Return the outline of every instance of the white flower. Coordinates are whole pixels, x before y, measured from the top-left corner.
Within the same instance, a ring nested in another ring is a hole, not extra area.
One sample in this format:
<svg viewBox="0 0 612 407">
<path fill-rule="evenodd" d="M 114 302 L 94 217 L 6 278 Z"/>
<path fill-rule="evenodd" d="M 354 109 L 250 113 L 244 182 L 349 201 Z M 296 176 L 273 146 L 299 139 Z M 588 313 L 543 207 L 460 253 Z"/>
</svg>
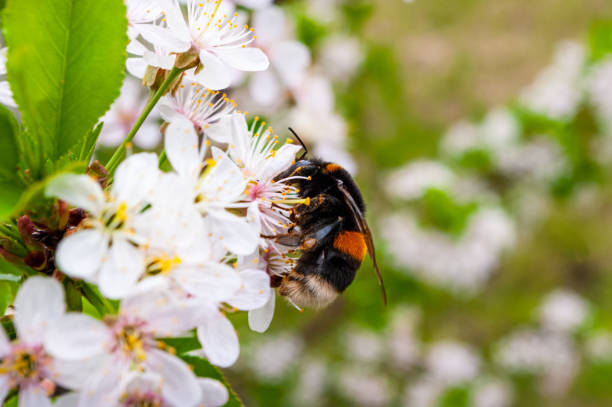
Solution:
<svg viewBox="0 0 612 407">
<path fill-rule="evenodd" d="M 120 144 L 130 131 L 139 117 L 147 102 L 147 96 L 141 84 L 136 80 L 130 77 L 126 77 L 123 84 L 119 98 L 113 104 L 110 109 L 102 119 L 104 126 L 99 138 L 99 142 L 104 145 L 111 146 L 115 146 Z M 160 127 L 154 122 L 160 118 L 156 108 L 147 118 L 136 135 L 133 141 L 137 146 L 147 149 L 155 147 L 159 142 L 161 138 Z"/>
<path fill-rule="evenodd" d="M 498 153 L 512 144 L 517 143 L 521 132 L 520 124 L 513 114 L 505 108 L 497 108 L 488 112 L 481 125 L 480 130 L 483 146 L 493 152 Z"/>
<path fill-rule="evenodd" d="M 217 91 L 212 91 L 204 88 L 193 81 L 184 80 L 179 86 L 175 93 L 170 93 L 162 98 L 160 102 L 159 109 L 164 120 L 169 123 L 181 119 L 185 119 L 190 121 L 199 134 L 210 126 L 209 125 L 217 122 L 235 111 L 236 104 L 234 100 L 228 98 L 228 96 Z"/>
<path fill-rule="evenodd" d="M 474 379 L 478 374 L 481 362 L 479 357 L 474 350 L 462 344 L 456 342 L 446 341 L 434 344 L 429 350 L 427 354 L 425 363 L 429 372 L 433 378 L 448 385 L 457 385 Z"/>
<path fill-rule="evenodd" d="M 392 328 L 387 340 L 388 355 L 391 359 L 391 364 L 396 368 L 403 371 L 411 369 L 418 362 L 421 350 L 419 340 L 417 336 L 417 327 L 420 317 L 419 311 L 408 306 L 400 306 L 394 313 L 390 328 Z"/>
<path fill-rule="evenodd" d="M 478 126 L 472 123 L 465 121 L 461 121 L 449 127 L 440 144 L 442 153 L 449 156 L 459 156 L 470 150 L 477 148 L 480 142 L 480 135 Z"/>
<path fill-rule="evenodd" d="M 248 180 L 228 155 L 216 148 L 212 149 L 213 158 L 207 161 L 206 169 L 202 172 L 204 167 L 203 158 L 206 151 L 206 141 L 200 148 L 198 137 L 192 123 L 181 119 L 170 124 L 166 132 L 165 143 L 168 159 L 185 184 L 193 191 L 193 198 L 199 211 L 204 215 L 206 225 L 212 238 L 217 240 L 223 247 L 234 254 L 245 255 L 252 253 L 257 246 L 260 238 L 257 224 L 250 221 L 246 216 L 242 216 L 229 212 L 228 209 L 237 210 L 246 210 L 250 203 L 244 201 Z"/>
<path fill-rule="evenodd" d="M 511 405 L 513 397 L 513 390 L 510 383 L 497 379 L 486 379 L 479 383 L 475 386 L 473 398 L 474 400 L 474 407 L 507 407 Z"/>
<path fill-rule="evenodd" d="M 435 407 L 439 398 L 442 394 L 444 389 L 444 385 L 428 376 L 424 376 L 408 386 L 405 391 L 404 396 L 404 407 Z"/>
<path fill-rule="evenodd" d="M 271 66 L 269 70 L 263 72 L 255 73 L 250 80 L 249 87 L 252 98 L 261 105 L 273 105 L 281 99 L 288 89 L 292 88 L 299 84 L 310 64 L 310 51 L 304 44 L 291 38 L 287 33 L 288 29 L 285 12 L 280 7 L 273 6 L 258 10 L 253 14 L 253 26 L 258 34 L 256 43 L 269 57 Z"/>
<path fill-rule="evenodd" d="M 269 6 L 274 1 L 272 0 L 227 0 L 227 3 L 232 4 L 230 3 L 235 3 L 243 6 L 244 7 L 252 9 L 258 9 Z M 186 4 L 189 0 L 179 0 L 182 4 Z"/>
<path fill-rule="evenodd" d="M 102 293 L 109 298 L 119 298 L 127 296 L 144 270 L 144 255 L 138 245 L 146 243 L 135 228 L 137 221 L 149 203 L 148 197 L 155 186 L 160 172 L 157 167 L 157 158 L 156 154 L 141 153 L 132 156 L 121 163 L 115 174 L 113 184 L 108 194 L 104 192 L 98 183 L 86 175 L 64 174 L 55 178 L 47 184 L 46 195 L 57 197 L 89 212 L 82 228 L 62 239 L 58 246 L 56 257 L 58 267 L 64 272 L 72 277 L 84 279 L 98 284 Z"/>
<path fill-rule="evenodd" d="M 343 341 L 345 344 L 347 355 L 352 359 L 359 362 L 368 363 L 374 363 L 380 359 L 383 352 L 383 345 L 382 338 L 374 332 L 356 327 L 347 330 Z"/>
<path fill-rule="evenodd" d="M 427 281 L 469 294 L 480 288 L 495 269 L 503 251 L 512 246 L 516 232 L 512 220 L 499 208 L 492 207 L 481 209 L 471 215 L 463 233 L 458 239 L 434 229 L 426 229 L 418 225 L 416 218 L 410 214 L 396 214 L 384 218 L 382 231 L 390 250 L 398 264 Z"/>
<path fill-rule="evenodd" d="M 229 156 L 238 166 L 248 181 L 248 189 L 246 195 L 246 200 L 254 204 L 249 207 L 249 216 L 253 216 L 259 224 L 261 234 L 268 236 L 284 233 L 289 226 L 289 212 L 293 204 L 301 202 L 296 188 L 286 183 L 294 179 L 303 177 L 288 177 L 281 179 L 275 179 L 291 166 L 295 161 L 295 156 L 301 147 L 290 143 L 284 145 L 277 149 L 278 143 L 278 137 L 273 134 L 271 126 L 266 128 L 266 122 L 260 122 L 257 116 L 249 130 L 244 115 L 235 114 L 227 119 L 232 122 L 224 127 L 231 127 L 231 133 Z M 270 241 L 262 241 L 264 248 L 269 244 L 275 245 Z"/>
<path fill-rule="evenodd" d="M 221 10 L 221 0 L 206 1 L 192 0 L 187 1 L 187 21 L 185 21 L 180 4 L 175 0 L 170 0 L 169 7 L 166 16 L 165 21 L 173 36 L 144 37 L 150 42 L 164 49 L 168 52 L 183 52 L 190 50 L 199 61 L 198 67 L 188 71 L 188 76 L 209 89 L 216 90 L 225 88 L 230 85 L 232 76 L 228 67 L 243 71 L 261 71 L 268 68 L 269 62 L 265 54 L 259 49 L 248 46 L 254 39 L 252 31 L 247 25 L 240 27 L 237 23 L 238 13 L 230 14 L 230 17 Z"/>
<path fill-rule="evenodd" d="M 557 290 L 547 296 L 540 308 L 540 319 L 544 327 L 559 332 L 572 332 L 585 322 L 588 315 L 588 304 L 578 295 L 569 291 Z"/>
<path fill-rule="evenodd" d="M 298 336 L 288 333 L 284 333 L 273 337 L 268 337 L 261 342 L 255 345 L 252 351 L 253 358 L 249 361 L 253 371 L 259 378 L 265 381 L 276 381 L 284 377 L 289 368 L 295 363 L 302 350 L 304 345 L 302 341 Z"/>
<path fill-rule="evenodd" d="M 421 198 L 426 191 L 431 188 L 435 188 L 446 189 L 457 181 L 453 172 L 446 166 L 436 161 L 428 160 L 416 160 L 394 171 L 388 175 L 385 183 L 387 192 L 390 196 L 411 200 Z"/>
<path fill-rule="evenodd" d="M 547 332 L 530 329 L 522 329 L 511 334 L 502 340 L 498 346 L 496 360 L 499 365 L 513 372 L 527 372 L 541 375 L 541 390 L 547 394 L 563 394 L 571 383 L 578 370 L 580 361 L 572 339 L 554 332 Z"/>
<path fill-rule="evenodd" d="M 371 407 L 384 406 L 388 405 L 390 401 L 390 393 L 389 384 L 386 376 L 379 376 L 369 372 L 358 369 L 347 369 L 340 373 L 339 383 L 340 389 L 343 395 L 358 405 Z"/>
<path fill-rule="evenodd" d="M 338 35 L 329 38 L 323 43 L 321 48 L 320 63 L 323 69 L 332 79 L 344 82 L 347 82 L 353 75 L 363 60 L 364 56 L 359 42 L 356 38 Z"/>
<path fill-rule="evenodd" d="M 312 406 L 323 405 L 322 398 L 326 389 L 326 386 L 329 381 L 327 365 L 326 360 L 312 359 L 314 360 L 307 360 L 300 364 L 300 377 L 293 394 L 294 405 L 303 406 L 307 405 Z"/>
<path fill-rule="evenodd" d="M 547 116 L 554 119 L 566 119 L 574 115 L 582 96 L 582 90 L 579 83 L 581 72 L 585 59 L 585 51 L 580 44 L 572 42 L 564 42 L 557 49 L 553 63 L 538 75 L 536 79 L 528 88 L 524 90 L 519 101 L 526 107 L 533 111 Z"/>
<path fill-rule="evenodd" d="M 47 390 L 53 390 L 55 381 L 69 388 L 71 383 L 70 377 L 76 372 L 70 366 L 56 360 L 46 352 L 43 342 L 49 331 L 63 315 L 65 310 L 63 287 L 56 281 L 48 278 L 38 277 L 31 277 L 23 283 L 17 295 L 14 305 L 16 310 L 14 318 L 14 322 L 18 339 L 11 344 L 3 329 L 0 329 L 0 394 L 0 403 L 2 403 L 10 389 L 19 388 L 19 405 L 25 407 L 42 407 L 51 405 Z M 83 374 L 81 370 L 76 374 Z"/>
<path fill-rule="evenodd" d="M 56 322 L 45 339 L 45 345 L 51 355 L 88 366 L 88 374 L 80 389 L 79 402 L 81 406 L 107 406 L 116 404 L 133 374 L 141 372 L 158 375 L 161 379 L 160 395 L 172 405 L 183 406 L 193 405 L 202 397 L 202 389 L 193 373 L 185 363 L 176 357 L 164 351 L 164 347 L 159 345 L 155 337 L 174 336 L 192 328 L 200 317 L 197 308 L 188 306 L 181 302 L 174 302 L 167 293 L 151 292 L 140 296 L 132 297 L 122 302 L 119 314 L 100 321 L 83 314 L 73 313 L 66 314 Z"/>
<path fill-rule="evenodd" d="M 496 164 L 501 171 L 522 181 L 530 181 L 538 183 L 545 183 L 550 182 L 560 175 L 568 166 L 567 161 L 560 146 L 548 137 L 542 136 L 535 138 L 527 143 L 507 147 L 499 152 Z"/>
<path fill-rule="evenodd" d="M 201 389 L 202 396 L 199 400 L 191 404 L 177 404 L 175 400 L 166 398 L 163 393 L 163 377 L 152 373 L 145 373 L 141 374 L 135 373 L 128 379 L 124 391 L 117 402 L 107 404 L 108 407 L 160 406 L 161 407 L 194 407 L 198 406 L 215 407 L 219 407 L 225 404 L 229 398 L 228 392 L 224 385 L 217 380 L 206 378 L 198 378 L 197 381 Z M 78 393 L 73 393 L 60 397 L 53 406 L 59 407 L 78 407 L 82 396 Z"/>
<path fill-rule="evenodd" d="M 599 118 L 610 126 L 612 122 L 612 58 L 608 58 L 594 66 L 590 71 L 586 81 L 587 90 L 592 101 L 595 106 Z"/>
<path fill-rule="evenodd" d="M 5 48 L 0 48 L 0 103 L 10 107 L 18 107 L 13 99 L 13 95 L 8 82 L 5 78 L 6 74 L 7 52 L 9 48 L 3 47 Z"/>
<path fill-rule="evenodd" d="M 144 25 L 158 21 L 164 14 L 164 10 L 160 2 L 156 0 L 124 0 L 127 7 L 128 31 L 128 36 L 132 39 L 138 36 L 140 28 Z"/>
<path fill-rule="evenodd" d="M 128 57 L 126 61 L 126 68 L 130 74 L 137 78 L 144 79 L 148 66 L 151 66 L 167 70 L 171 70 L 175 63 L 176 55 L 169 52 L 155 44 L 149 48 L 138 39 L 132 39 L 127 47 Z"/>
</svg>

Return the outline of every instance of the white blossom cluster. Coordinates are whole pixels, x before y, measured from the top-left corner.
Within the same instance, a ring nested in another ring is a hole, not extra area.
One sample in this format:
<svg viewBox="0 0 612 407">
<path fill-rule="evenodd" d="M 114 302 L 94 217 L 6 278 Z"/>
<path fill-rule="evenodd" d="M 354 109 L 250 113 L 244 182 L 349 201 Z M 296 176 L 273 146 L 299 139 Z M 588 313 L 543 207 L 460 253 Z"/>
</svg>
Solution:
<svg viewBox="0 0 612 407">
<path fill-rule="evenodd" d="M 137 153 L 123 160 L 108 179 L 69 173 L 59 174 L 46 183 L 45 194 L 86 212 L 77 228 L 66 233 L 57 246 L 54 261 L 61 274 L 94 286 L 106 299 L 117 300 L 118 310 L 98 319 L 83 313 L 66 312 L 63 287 L 53 278 L 33 277 L 24 282 L 14 303 L 17 337 L 12 343 L 0 329 L 0 401 L 13 389 L 19 389 L 19 406 L 36 407 L 51 405 L 50 397 L 58 386 L 71 391 L 53 403 L 60 406 L 222 406 L 228 399 L 228 391 L 220 381 L 197 377 L 187 364 L 161 338 L 176 337 L 195 332 L 207 361 L 224 368 L 236 363 L 240 349 L 237 335 L 226 313 L 248 311 L 250 328 L 261 333 L 267 329 L 274 312 L 275 295 L 269 276 L 287 272 L 293 263 L 286 255 L 288 249 L 262 237 L 284 233 L 290 227 L 289 210 L 302 201 L 290 178 L 277 178 L 294 163 L 300 147 L 290 142 L 282 145 L 270 126 L 256 116 L 249 126 L 246 112 L 237 111 L 237 104 L 221 90 L 231 85 L 234 71 L 265 71 L 271 62 L 286 59 L 291 43 L 259 40 L 232 3 L 219 0 L 187 0 L 183 6 L 176 0 L 126 0 L 130 39 L 127 69 L 140 78 L 182 69 L 171 90 L 165 94 L 135 140 L 141 147 L 152 148 L 163 135 L 164 154 Z M 143 88 L 128 79 L 118 100 L 106 117 L 101 143 L 116 144 L 129 132 L 145 104 L 142 100 Z M 292 81 L 290 73 L 277 66 L 281 80 Z M 0 82 L 1 96 L 10 96 L 6 82 Z M 5 52 L 1 51 L 0 74 L 4 74 Z M 242 1 L 258 8 L 270 2 Z M 159 164 L 166 162 L 172 169 L 162 171 Z M 268 55 L 254 45 L 267 46 Z"/>
<path fill-rule="evenodd" d="M 388 175 L 386 184 L 389 195 L 413 204 L 418 203 L 429 190 L 441 190 L 446 192 L 459 202 L 465 201 L 478 203 L 478 208 L 468 216 L 464 229 L 459 236 L 451 236 L 445 232 L 432 227 L 425 227 L 419 223 L 419 215 L 417 211 L 408 209 L 383 216 L 381 234 L 385 239 L 397 265 L 424 280 L 463 293 L 474 294 L 484 285 L 496 267 L 503 252 L 512 247 L 516 237 L 515 225 L 508 214 L 496 203 L 495 196 L 483 186 L 468 178 L 457 175 L 447 165 L 434 161 L 413 161 Z"/>
<path fill-rule="evenodd" d="M 439 144 L 440 155 L 438 160 L 419 160 L 410 162 L 386 175 L 384 185 L 388 196 L 403 203 L 406 209 L 395 211 L 385 216 L 381 230 L 397 265 L 424 280 L 463 293 L 473 294 L 480 289 L 497 267 L 500 257 L 517 239 L 517 230 L 528 231 L 544 217 L 550 205 L 552 186 L 576 170 L 572 166 L 572 155 L 557 135 L 522 128 L 521 114 L 534 116 L 535 120 L 546 121 L 559 128 L 567 126 L 575 120 L 581 108 L 592 108 L 603 132 L 592 138 L 589 154 L 604 165 L 608 165 L 612 152 L 610 126 L 612 71 L 609 58 L 591 64 L 586 56 L 587 52 L 580 43 L 567 41 L 558 46 L 553 60 L 521 94 L 515 104 L 490 110 L 479 123 L 464 120 L 452 125 L 443 136 Z M 458 203 L 475 202 L 479 208 L 470 215 L 466 225 L 458 236 L 422 224 L 418 212 L 413 210 L 431 189 L 443 191 Z M 478 159 L 480 167 L 471 167 L 463 162 Z"/>
<path fill-rule="evenodd" d="M 168 69 L 176 62 L 174 50 L 183 49 L 187 43 L 196 44 L 187 52 L 193 54 L 197 48 L 201 61 L 210 59 L 208 67 L 217 71 L 210 75 L 198 68 L 188 70 L 185 74 L 187 78 L 209 89 L 221 90 L 240 102 L 241 110 L 259 114 L 282 126 L 292 126 L 308 144 L 314 146 L 313 152 L 324 159 L 338 163 L 351 172 L 356 172 L 356 164 L 346 151 L 348 128 L 343 117 L 335 112 L 334 83 L 342 84 L 352 77 L 363 60 L 363 52 L 358 41 L 346 34 L 337 33 L 324 40 L 320 47 L 318 59 L 314 60 L 308 47 L 295 38 L 295 22 L 292 15 L 269 0 L 222 1 L 216 14 L 217 19 L 204 30 L 216 2 L 180 2 L 190 4 L 187 21 L 183 25 L 173 0 L 158 0 L 159 8 L 146 7 L 150 0 L 127 2 L 131 39 L 127 68 L 131 76 L 126 77 L 121 94 L 105 118 L 105 126 L 100 138 L 101 143 L 107 146 L 118 145 L 136 121 L 146 98 L 137 82 L 147 74 L 147 65 Z M 159 132 L 154 122 L 160 119 L 157 108 L 133 140 L 138 147 L 147 149 L 159 144 Z M 253 10 L 250 14 L 243 8 L 236 10 L 236 4 Z"/>
</svg>

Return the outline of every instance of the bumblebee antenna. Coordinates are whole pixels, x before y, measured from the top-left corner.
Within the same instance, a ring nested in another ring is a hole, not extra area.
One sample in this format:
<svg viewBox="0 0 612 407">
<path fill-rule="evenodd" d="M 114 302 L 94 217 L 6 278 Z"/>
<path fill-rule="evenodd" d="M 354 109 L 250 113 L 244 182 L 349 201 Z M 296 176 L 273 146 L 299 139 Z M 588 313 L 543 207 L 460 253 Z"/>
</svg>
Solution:
<svg viewBox="0 0 612 407">
<path fill-rule="evenodd" d="M 299 142 L 304 150 L 304 151 L 300 157 L 299 156 L 298 160 L 302 160 L 307 154 L 308 153 L 308 149 L 305 144 L 294 130 L 290 127 L 289 126 L 289 130 Z"/>
</svg>

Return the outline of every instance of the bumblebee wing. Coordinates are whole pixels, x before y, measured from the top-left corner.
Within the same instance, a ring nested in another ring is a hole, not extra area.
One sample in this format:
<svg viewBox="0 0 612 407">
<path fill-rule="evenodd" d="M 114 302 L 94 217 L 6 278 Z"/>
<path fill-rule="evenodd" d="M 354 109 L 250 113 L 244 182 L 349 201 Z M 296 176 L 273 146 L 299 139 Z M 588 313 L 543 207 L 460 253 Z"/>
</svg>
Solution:
<svg viewBox="0 0 612 407">
<path fill-rule="evenodd" d="M 374 269 L 376 273 L 379 284 L 381 286 L 383 301 L 386 306 L 387 304 L 387 299 L 386 292 L 382 276 L 378 267 L 376 259 L 374 243 L 373 244 L 372 234 L 363 214 L 351 195 L 340 180 L 338 184 L 339 189 L 343 193 L 345 202 L 347 203 L 356 221 L 361 232 L 364 236 L 368 252 L 372 261 Z"/>
</svg>

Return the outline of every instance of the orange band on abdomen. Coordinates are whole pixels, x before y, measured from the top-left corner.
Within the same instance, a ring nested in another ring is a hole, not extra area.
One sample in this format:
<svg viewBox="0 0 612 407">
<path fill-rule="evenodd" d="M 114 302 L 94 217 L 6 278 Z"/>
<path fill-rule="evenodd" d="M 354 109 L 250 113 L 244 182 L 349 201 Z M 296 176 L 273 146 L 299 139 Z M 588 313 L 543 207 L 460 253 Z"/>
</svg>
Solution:
<svg viewBox="0 0 612 407">
<path fill-rule="evenodd" d="M 367 250 L 367 248 L 363 234 L 359 232 L 350 231 L 346 231 L 337 235 L 333 243 L 333 247 L 359 261 L 362 262 L 365 257 Z"/>
<path fill-rule="evenodd" d="M 330 163 L 326 165 L 325 170 L 330 173 L 332 173 L 341 169 L 342 167 L 339 165 L 334 163 Z"/>
</svg>

